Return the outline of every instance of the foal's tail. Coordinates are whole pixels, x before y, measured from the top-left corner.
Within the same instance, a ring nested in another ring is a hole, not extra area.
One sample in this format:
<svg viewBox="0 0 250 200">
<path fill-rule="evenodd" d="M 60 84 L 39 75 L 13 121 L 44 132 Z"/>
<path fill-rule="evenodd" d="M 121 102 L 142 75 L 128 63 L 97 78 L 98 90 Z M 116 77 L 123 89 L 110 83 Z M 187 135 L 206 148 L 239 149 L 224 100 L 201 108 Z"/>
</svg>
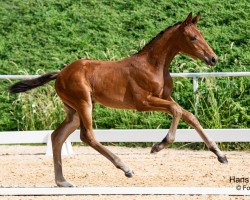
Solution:
<svg viewBox="0 0 250 200">
<path fill-rule="evenodd" d="M 41 86 L 47 83 L 52 80 L 56 79 L 59 73 L 60 72 L 51 72 L 53 73 L 48 73 L 41 76 L 40 77 L 28 80 L 24 80 L 16 83 L 10 87 L 8 88 L 9 92 L 13 94 L 16 93 L 24 92 L 31 89 Z"/>
</svg>

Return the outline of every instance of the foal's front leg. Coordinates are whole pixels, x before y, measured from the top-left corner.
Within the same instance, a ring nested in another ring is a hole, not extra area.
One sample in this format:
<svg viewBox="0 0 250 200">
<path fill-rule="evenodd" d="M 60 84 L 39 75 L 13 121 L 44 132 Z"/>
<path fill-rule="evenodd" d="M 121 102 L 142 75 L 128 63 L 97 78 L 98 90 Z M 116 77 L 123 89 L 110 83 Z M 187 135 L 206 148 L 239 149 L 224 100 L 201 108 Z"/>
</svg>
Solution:
<svg viewBox="0 0 250 200">
<path fill-rule="evenodd" d="M 182 116 L 182 110 L 180 106 L 176 103 L 171 101 L 161 99 L 157 97 L 151 96 L 149 96 L 145 104 L 145 108 L 148 112 L 150 110 L 155 111 L 159 111 L 167 113 L 173 115 L 173 119 L 168 133 L 164 139 L 158 144 L 156 144 L 152 147 L 151 152 L 151 153 L 155 153 L 158 152 L 163 149 L 167 146 L 172 144 L 173 143 L 175 139 L 176 131 L 179 121 Z"/>
<path fill-rule="evenodd" d="M 181 107 L 182 111 L 182 116 L 181 118 L 196 130 L 199 134 L 201 138 L 202 138 L 209 150 L 213 152 L 217 157 L 219 161 L 219 162 L 224 163 L 228 163 L 226 156 L 224 155 L 213 140 L 211 140 L 209 136 L 205 133 L 203 128 L 200 124 L 196 117 L 193 114 L 182 108 Z M 170 97 L 169 100 L 172 102 L 176 102 Z"/>
<path fill-rule="evenodd" d="M 182 110 L 182 114 L 183 112 L 182 119 L 185 121 L 196 130 L 199 134 L 201 138 L 202 138 L 209 150 L 213 152 L 217 157 L 219 161 L 220 162 L 225 164 L 228 163 L 226 156 L 223 154 L 214 141 L 212 141 L 209 137 L 204 131 L 202 127 L 199 122 L 193 114 L 183 109 Z"/>
</svg>

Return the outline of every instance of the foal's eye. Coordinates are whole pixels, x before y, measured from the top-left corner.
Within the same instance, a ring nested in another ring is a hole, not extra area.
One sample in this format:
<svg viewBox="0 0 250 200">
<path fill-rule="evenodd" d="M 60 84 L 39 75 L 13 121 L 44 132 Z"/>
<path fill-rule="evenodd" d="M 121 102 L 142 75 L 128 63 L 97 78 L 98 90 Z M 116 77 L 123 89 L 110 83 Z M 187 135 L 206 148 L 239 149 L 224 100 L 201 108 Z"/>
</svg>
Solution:
<svg viewBox="0 0 250 200">
<path fill-rule="evenodd" d="M 190 38 L 191 41 L 195 41 L 196 39 L 196 37 L 192 36 Z"/>
</svg>

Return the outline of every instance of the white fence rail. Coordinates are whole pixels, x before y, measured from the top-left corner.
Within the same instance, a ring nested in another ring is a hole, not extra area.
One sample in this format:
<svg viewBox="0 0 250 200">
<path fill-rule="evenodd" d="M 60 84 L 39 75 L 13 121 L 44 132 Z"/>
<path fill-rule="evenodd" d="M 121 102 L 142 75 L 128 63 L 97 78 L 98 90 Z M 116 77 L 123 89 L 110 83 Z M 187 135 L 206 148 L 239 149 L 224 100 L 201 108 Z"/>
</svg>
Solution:
<svg viewBox="0 0 250 200">
<path fill-rule="evenodd" d="M 168 133 L 168 129 L 112 129 L 108 130 L 94 130 L 97 140 L 101 142 L 160 142 L 166 135 Z M 47 143 L 46 155 L 52 155 L 51 134 L 54 131 L 50 130 L 44 131 L 24 131 L 4 132 L 0 132 L 0 144 L 12 144 L 35 143 Z M 207 135 L 217 142 L 250 142 L 250 129 L 204 129 Z M 202 142 L 202 140 L 198 134 L 194 129 L 177 129 L 175 142 Z M 73 154 L 71 142 L 81 142 L 80 137 L 80 132 L 81 131 L 77 130 L 69 136 L 65 143 L 63 147 L 62 154 L 65 155 Z"/>
<path fill-rule="evenodd" d="M 98 141 L 103 142 L 160 142 L 167 134 L 169 129 L 101 129 L 97 130 L 93 130 Z M 44 130 L 40 131 L 14 131 L 0 132 L 0 144 L 10 144 L 33 143 L 47 143 L 53 130 Z M 212 139 L 217 142 L 250 142 L 250 129 L 205 129 L 206 134 Z M 193 129 L 177 129 L 175 142 L 203 142 L 198 133 Z M 67 142 L 81 142 L 80 137 L 80 130 L 77 130 L 68 137 Z"/>
</svg>

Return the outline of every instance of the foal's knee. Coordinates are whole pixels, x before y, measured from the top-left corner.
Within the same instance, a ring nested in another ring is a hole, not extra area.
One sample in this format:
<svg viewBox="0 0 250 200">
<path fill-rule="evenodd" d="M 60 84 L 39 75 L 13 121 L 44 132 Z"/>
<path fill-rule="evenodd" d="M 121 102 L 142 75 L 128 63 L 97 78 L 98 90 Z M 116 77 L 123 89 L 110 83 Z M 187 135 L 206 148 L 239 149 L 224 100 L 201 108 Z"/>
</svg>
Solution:
<svg viewBox="0 0 250 200">
<path fill-rule="evenodd" d="M 174 105 L 171 110 L 173 111 L 171 111 L 174 117 L 176 117 L 181 118 L 183 113 L 181 107 L 178 105 Z"/>
</svg>

